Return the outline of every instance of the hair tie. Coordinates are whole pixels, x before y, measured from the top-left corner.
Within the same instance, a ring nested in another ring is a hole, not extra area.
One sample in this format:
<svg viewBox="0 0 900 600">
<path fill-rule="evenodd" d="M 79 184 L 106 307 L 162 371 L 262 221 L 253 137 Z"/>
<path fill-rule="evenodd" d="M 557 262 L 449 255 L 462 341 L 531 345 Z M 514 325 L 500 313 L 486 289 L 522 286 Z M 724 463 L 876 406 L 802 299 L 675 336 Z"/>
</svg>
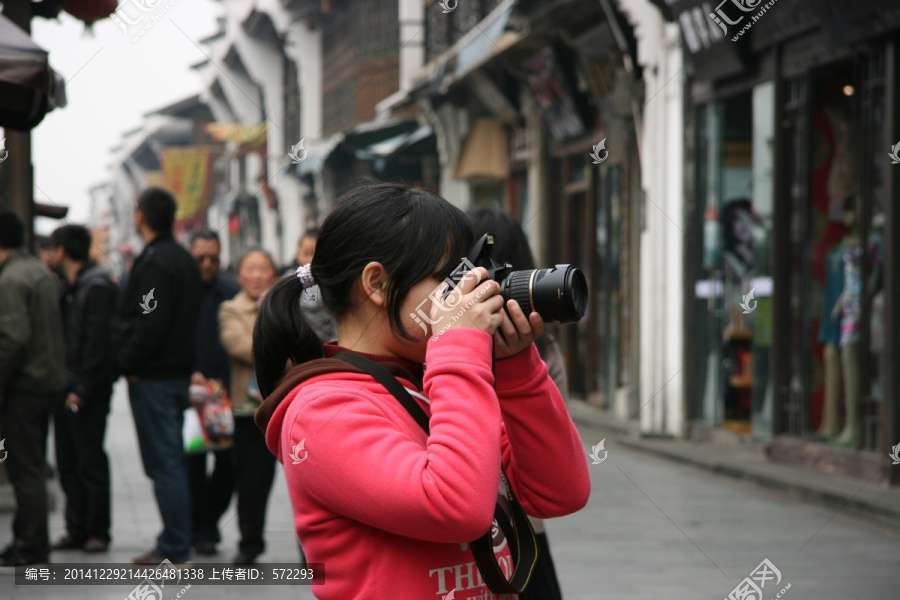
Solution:
<svg viewBox="0 0 900 600">
<path fill-rule="evenodd" d="M 301 266 L 296 269 L 296 276 L 301 280 L 304 291 L 304 297 L 309 300 L 315 300 L 317 296 L 307 291 L 307 290 L 317 285 L 313 277 L 311 269 L 311 264 L 307 264 Z"/>
</svg>

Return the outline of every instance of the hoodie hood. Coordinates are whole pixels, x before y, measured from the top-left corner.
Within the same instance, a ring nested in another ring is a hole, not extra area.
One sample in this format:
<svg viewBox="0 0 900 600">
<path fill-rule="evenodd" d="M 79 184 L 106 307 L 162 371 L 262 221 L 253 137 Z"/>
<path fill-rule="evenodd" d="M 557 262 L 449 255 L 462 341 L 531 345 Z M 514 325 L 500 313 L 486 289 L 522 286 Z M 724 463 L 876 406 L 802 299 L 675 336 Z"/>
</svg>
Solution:
<svg viewBox="0 0 900 600">
<path fill-rule="evenodd" d="M 338 358 L 324 358 L 314 360 L 295 366 L 285 374 L 274 391 L 264 400 L 255 413 L 255 422 L 265 435 L 267 445 L 271 452 L 281 461 L 280 436 L 284 419 L 290 405 L 300 394 L 302 388 L 309 380 L 324 374 L 339 372 L 367 374 L 362 370 Z M 414 384 L 417 390 L 422 390 L 421 380 L 403 365 L 393 362 L 379 360 L 378 363 L 396 377 L 406 380 Z"/>
</svg>

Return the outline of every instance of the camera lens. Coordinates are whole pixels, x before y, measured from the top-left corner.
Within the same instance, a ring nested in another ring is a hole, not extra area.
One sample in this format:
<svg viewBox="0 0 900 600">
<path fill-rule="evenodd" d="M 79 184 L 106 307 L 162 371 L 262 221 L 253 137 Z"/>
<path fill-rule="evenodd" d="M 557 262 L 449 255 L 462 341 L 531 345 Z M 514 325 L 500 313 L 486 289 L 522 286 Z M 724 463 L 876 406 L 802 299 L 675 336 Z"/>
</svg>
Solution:
<svg viewBox="0 0 900 600">
<path fill-rule="evenodd" d="M 528 315 L 532 311 L 538 312 L 545 322 L 556 321 L 563 323 L 575 322 L 581 319 L 586 311 L 588 294 L 586 280 L 582 272 L 571 265 L 557 265 L 553 268 L 517 271 L 511 271 L 501 283 L 501 294 L 505 300 L 514 299 Z"/>
</svg>

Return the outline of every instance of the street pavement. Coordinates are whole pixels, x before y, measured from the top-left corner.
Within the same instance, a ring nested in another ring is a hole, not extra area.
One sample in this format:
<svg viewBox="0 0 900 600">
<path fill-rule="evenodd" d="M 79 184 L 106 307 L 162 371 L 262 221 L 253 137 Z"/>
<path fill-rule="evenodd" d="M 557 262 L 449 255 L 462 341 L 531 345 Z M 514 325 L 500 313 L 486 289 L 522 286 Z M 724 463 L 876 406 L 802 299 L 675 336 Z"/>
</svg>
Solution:
<svg viewBox="0 0 900 600">
<path fill-rule="evenodd" d="M 605 461 L 591 466 L 593 488 L 588 506 L 577 514 L 546 522 L 553 555 L 566 600 L 728 600 L 732 591 L 766 559 L 774 568 L 764 567 L 762 597 L 733 595 L 740 600 L 772 600 L 789 585 L 779 597 L 788 600 L 897 600 L 900 596 L 900 530 L 830 508 L 807 503 L 780 491 L 710 473 L 642 453 L 607 440 Z M 55 552 L 53 562 L 123 563 L 151 548 L 161 525 L 149 482 L 141 467 L 126 389 L 120 380 L 115 391 L 107 442 L 113 477 L 113 542 L 107 555 L 85 555 L 78 552 Z M 289 500 L 280 467 L 270 502 L 266 532 L 268 550 L 260 559 L 262 563 L 287 563 L 299 560 Z M 87 586 L 15 585 L 13 575 L 0 575 L 0 599 L 43 599 L 125 600 L 134 585 Z M 180 596 L 187 600 L 228 600 L 242 598 L 313 599 L 310 586 L 194 585 Z M 236 551 L 237 531 L 234 504 L 220 523 L 224 539 L 219 556 L 201 561 L 228 563 Z M 601 430 L 579 425 L 586 453 L 606 435 Z M 50 516 L 53 540 L 65 533 L 59 505 Z M 8 543 L 12 514 L 0 512 L 0 545 Z M 54 483 L 56 503 L 61 504 L 62 493 Z M 181 588 L 166 589 L 173 597 Z"/>
</svg>

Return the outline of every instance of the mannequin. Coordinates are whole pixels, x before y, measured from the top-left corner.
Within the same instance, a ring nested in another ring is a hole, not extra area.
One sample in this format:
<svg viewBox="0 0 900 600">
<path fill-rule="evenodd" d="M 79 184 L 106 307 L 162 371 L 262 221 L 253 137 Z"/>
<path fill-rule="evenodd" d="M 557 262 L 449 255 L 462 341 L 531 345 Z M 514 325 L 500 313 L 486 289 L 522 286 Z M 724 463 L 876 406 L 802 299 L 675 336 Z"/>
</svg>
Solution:
<svg viewBox="0 0 900 600">
<path fill-rule="evenodd" d="M 841 326 L 840 311 L 835 315 L 832 307 L 839 306 L 844 284 L 843 245 L 838 245 L 827 256 L 824 294 L 818 341 L 823 344 L 823 363 L 825 379 L 825 394 L 822 421 L 816 435 L 826 438 L 835 437 L 839 431 L 839 404 L 842 395 L 843 379 L 840 350 L 840 336 Z"/>
<path fill-rule="evenodd" d="M 859 222 L 858 207 L 856 203 L 850 202 L 845 208 L 845 225 L 851 230 L 842 242 L 844 270 L 844 289 L 832 312 L 832 317 L 836 319 L 840 318 L 840 359 L 845 401 L 846 424 L 840 435 L 832 440 L 837 445 L 848 447 L 857 447 L 860 436 L 859 394 L 859 370 L 861 315 L 862 302 L 865 294 L 873 292 L 879 271 L 879 264 L 873 244 L 862 245 L 859 235 Z M 862 258 L 865 251 L 869 251 L 873 258 L 871 286 L 864 286 L 861 280 Z"/>
</svg>

